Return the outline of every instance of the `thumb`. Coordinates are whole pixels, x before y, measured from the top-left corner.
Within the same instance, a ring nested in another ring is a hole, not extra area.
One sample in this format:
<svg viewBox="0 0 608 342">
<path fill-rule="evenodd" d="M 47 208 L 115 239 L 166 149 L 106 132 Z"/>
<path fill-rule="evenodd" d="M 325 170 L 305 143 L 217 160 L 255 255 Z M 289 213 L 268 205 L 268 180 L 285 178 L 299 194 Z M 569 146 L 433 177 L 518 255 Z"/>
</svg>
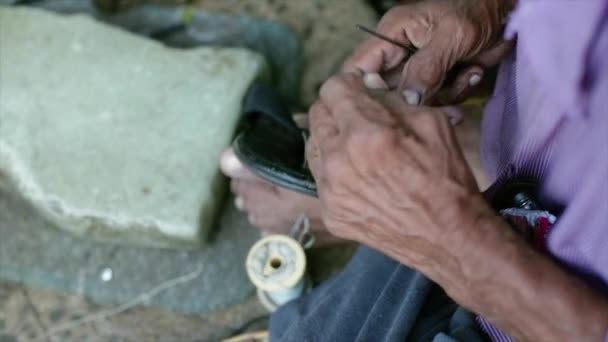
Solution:
<svg viewBox="0 0 608 342">
<path fill-rule="evenodd" d="M 400 89 L 407 103 L 413 105 L 417 105 L 427 102 L 439 90 L 449 69 L 454 65 L 454 54 L 446 48 L 446 44 L 440 44 L 432 40 L 429 44 L 421 48 L 412 55 L 403 68 L 400 85 Z"/>
<path fill-rule="evenodd" d="M 405 58 L 405 51 L 398 46 L 375 37 L 371 37 L 358 46 L 355 50 L 344 63 L 342 67 L 342 72 L 353 72 L 378 73 L 395 67 Z"/>
</svg>

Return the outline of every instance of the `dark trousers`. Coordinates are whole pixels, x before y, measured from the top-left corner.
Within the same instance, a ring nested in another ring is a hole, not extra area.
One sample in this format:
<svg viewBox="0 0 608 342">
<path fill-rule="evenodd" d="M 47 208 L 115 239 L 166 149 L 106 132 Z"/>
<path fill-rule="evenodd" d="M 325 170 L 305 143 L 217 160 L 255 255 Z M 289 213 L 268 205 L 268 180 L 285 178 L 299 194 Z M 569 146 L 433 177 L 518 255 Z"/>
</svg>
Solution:
<svg viewBox="0 0 608 342">
<path fill-rule="evenodd" d="M 480 331 L 474 320 L 474 315 L 456 304 L 437 286 L 420 273 L 403 265 L 367 247 L 360 247 L 344 270 L 305 296 L 283 306 L 273 314 L 270 324 L 271 341 L 432 341 L 436 342 L 459 341 L 486 341 L 486 337 Z"/>
</svg>

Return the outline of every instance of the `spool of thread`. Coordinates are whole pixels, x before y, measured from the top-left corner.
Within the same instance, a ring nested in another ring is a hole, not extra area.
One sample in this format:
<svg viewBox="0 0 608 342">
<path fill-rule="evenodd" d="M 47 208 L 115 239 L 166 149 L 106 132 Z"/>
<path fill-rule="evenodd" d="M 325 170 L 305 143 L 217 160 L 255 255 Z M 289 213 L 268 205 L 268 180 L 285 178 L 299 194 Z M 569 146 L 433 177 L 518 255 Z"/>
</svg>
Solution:
<svg viewBox="0 0 608 342">
<path fill-rule="evenodd" d="M 256 286 L 259 299 L 266 308 L 273 311 L 283 304 L 299 297 L 306 291 L 306 279 L 305 275 L 306 263 L 305 253 L 302 247 L 296 240 L 284 235 L 269 235 L 258 241 L 249 251 L 246 262 L 247 273 L 252 283 Z"/>
</svg>

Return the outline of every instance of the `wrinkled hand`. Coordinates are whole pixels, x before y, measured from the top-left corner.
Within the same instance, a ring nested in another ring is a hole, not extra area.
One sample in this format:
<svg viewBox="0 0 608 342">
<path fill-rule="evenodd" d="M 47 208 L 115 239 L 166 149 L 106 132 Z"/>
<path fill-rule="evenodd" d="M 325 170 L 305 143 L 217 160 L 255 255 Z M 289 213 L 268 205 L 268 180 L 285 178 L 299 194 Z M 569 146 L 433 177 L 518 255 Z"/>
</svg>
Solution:
<svg viewBox="0 0 608 342">
<path fill-rule="evenodd" d="M 528 341 L 601 341 L 605 339 L 608 322 L 608 305 L 604 296 L 570 273 L 565 272 L 555 261 L 537 252 L 485 203 L 465 162 L 448 119 L 440 109 L 405 105 L 400 95 L 368 93 L 361 74 L 350 74 L 331 78 L 321 89 L 319 101 L 310 110 L 311 137 L 307 144 L 307 159 L 317 182 L 324 222 L 334 234 L 365 244 L 404 264 L 420 271 L 444 289 L 454 301 L 493 322 L 517 340 Z"/>
<path fill-rule="evenodd" d="M 307 145 L 307 160 L 317 183 L 323 210 L 322 216 L 327 228 L 335 235 L 362 243 L 379 250 L 408 265 L 416 264 L 416 260 L 426 259 L 441 248 L 441 240 L 451 235 L 451 231 L 470 226 L 476 214 L 467 215 L 466 207 L 474 200 L 478 202 L 481 197 L 474 178 L 463 156 L 448 118 L 440 109 L 409 106 L 396 94 L 371 95 L 358 74 L 346 74 L 331 78 L 321 88 L 319 101 L 312 106 L 310 112 L 311 137 Z"/>
<path fill-rule="evenodd" d="M 398 87 L 409 104 L 428 103 L 441 87 L 449 70 L 458 62 L 466 66 L 460 69 L 452 84 L 441 92 L 440 99 L 443 104 L 454 103 L 463 100 L 473 87 L 479 84 L 483 75 L 483 69 L 498 63 L 510 48 L 511 44 L 502 40 L 502 30 L 506 17 L 514 5 L 515 0 L 427 0 L 410 4 L 398 6 L 386 13 L 380 22 L 377 31 L 395 40 L 418 49 L 407 61 L 404 66 L 403 61 L 408 57 L 403 48 L 372 36 L 358 47 L 344 65 L 344 70 L 348 72 L 361 71 L 368 73 L 379 73 L 391 88 Z"/>
</svg>

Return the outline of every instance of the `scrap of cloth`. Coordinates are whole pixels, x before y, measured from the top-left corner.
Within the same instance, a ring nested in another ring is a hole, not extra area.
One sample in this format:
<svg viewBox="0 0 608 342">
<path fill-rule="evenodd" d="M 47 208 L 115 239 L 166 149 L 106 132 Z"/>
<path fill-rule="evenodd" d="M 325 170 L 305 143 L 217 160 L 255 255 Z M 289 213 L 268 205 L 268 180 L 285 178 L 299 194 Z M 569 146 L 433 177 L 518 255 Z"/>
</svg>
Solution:
<svg viewBox="0 0 608 342">
<path fill-rule="evenodd" d="M 542 207 L 558 214 L 559 218 L 546 238 L 546 251 L 569 271 L 583 278 L 599 291 L 608 295 L 608 194 L 608 90 L 608 0 L 569 1 L 565 0 L 521 0 L 510 18 L 505 34 L 510 39 L 517 39 L 516 49 L 500 67 L 495 93 L 486 107 L 482 127 L 482 160 L 486 169 L 497 183 L 518 177 L 537 179 L 540 186 L 538 196 Z M 482 328 L 494 341 L 511 341 L 510 337 L 482 318 L 477 318 Z"/>
</svg>

